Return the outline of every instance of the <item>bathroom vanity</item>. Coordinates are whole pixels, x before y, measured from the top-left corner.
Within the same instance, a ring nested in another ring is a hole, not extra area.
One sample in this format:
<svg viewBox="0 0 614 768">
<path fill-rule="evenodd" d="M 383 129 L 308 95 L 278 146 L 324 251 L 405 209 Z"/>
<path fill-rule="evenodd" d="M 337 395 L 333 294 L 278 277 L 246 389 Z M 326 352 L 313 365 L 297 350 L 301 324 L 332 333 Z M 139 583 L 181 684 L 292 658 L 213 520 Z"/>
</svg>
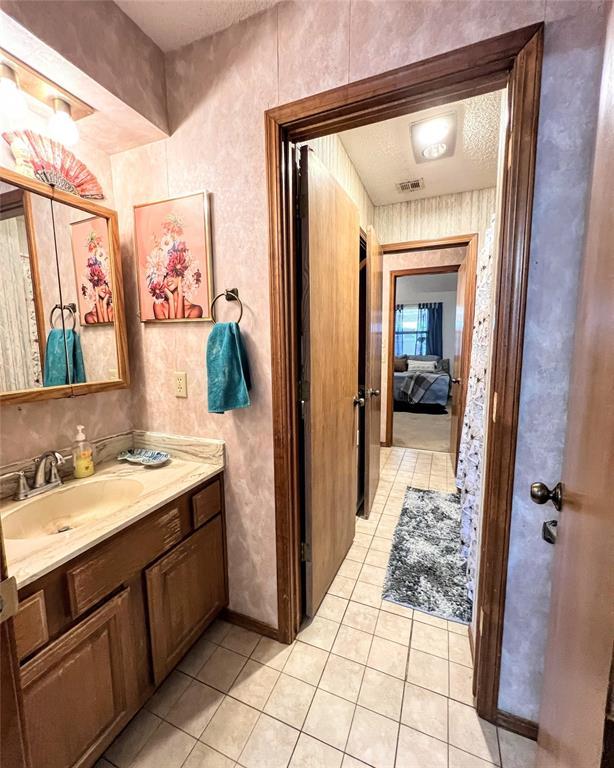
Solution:
<svg viewBox="0 0 614 768">
<path fill-rule="evenodd" d="M 17 579 L 19 606 L 14 622 L 28 739 L 33 765 L 51 768 L 92 765 L 228 601 L 223 474 L 223 461 L 208 463 L 178 459 L 157 470 L 116 463 L 105 464 L 90 480 L 70 482 L 31 501 L 3 503 L 1 509 L 9 571 Z M 83 506 L 83 499 L 99 500 Z"/>
</svg>

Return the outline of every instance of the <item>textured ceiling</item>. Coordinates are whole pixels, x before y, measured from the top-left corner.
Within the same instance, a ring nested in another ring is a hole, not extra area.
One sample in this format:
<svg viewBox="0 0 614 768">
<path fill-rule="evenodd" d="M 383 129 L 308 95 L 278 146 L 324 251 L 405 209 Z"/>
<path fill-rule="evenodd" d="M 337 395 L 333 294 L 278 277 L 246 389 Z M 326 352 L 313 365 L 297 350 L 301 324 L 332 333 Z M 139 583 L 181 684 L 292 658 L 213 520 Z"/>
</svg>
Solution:
<svg viewBox="0 0 614 768">
<path fill-rule="evenodd" d="M 165 52 L 171 51 L 228 27 L 237 22 L 276 4 L 279 0 L 115 0 L 116 4 Z"/>
<path fill-rule="evenodd" d="M 381 205 L 494 186 L 496 182 L 497 158 L 499 134 L 501 90 L 469 99 L 376 123 L 340 133 L 340 137 L 373 203 Z M 410 123 L 453 112 L 457 111 L 457 130 L 456 147 L 453 156 L 418 164 L 414 160 L 410 137 Z M 416 192 L 398 192 L 397 183 L 420 177 L 424 178 L 425 188 Z"/>
</svg>

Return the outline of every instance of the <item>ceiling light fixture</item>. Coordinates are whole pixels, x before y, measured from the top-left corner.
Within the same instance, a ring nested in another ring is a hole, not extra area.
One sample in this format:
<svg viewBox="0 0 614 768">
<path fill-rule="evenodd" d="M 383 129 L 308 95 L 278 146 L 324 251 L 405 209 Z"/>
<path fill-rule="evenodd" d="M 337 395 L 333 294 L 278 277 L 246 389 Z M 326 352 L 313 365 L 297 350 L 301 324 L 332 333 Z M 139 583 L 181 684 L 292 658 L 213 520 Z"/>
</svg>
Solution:
<svg viewBox="0 0 614 768">
<path fill-rule="evenodd" d="M 19 87 L 17 75 L 14 69 L 4 62 L 0 62 L 0 104 L 2 104 L 2 130 L 9 130 L 22 127 L 27 113 L 27 107 L 25 95 Z"/>
<path fill-rule="evenodd" d="M 435 160 L 453 155 L 455 150 L 457 117 L 456 112 L 451 112 L 443 115 L 415 122 L 410 125 L 411 141 L 416 164 Z"/>
<path fill-rule="evenodd" d="M 50 118 L 48 124 L 48 132 L 52 138 L 68 147 L 74 146 L 79 140 L 79 130 L 72 116 L 70 104 L 63 99 L 57 97 L 53 99 L 53 107 L 54 113 Z"/>
</svg>

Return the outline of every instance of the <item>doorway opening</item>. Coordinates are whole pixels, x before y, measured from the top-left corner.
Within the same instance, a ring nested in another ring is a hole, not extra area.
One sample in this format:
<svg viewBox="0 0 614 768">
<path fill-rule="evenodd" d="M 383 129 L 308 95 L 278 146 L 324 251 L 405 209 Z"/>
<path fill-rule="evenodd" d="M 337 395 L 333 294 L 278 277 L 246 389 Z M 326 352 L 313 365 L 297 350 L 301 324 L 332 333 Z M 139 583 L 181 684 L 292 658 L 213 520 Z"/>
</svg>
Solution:
<svg viewBox="0 0 614 768">
<path fill-rule="evenodd" d="M 496 417 L 488 422 L 484 468 L 484 493 L 489 502 L 481 526 L 481 569 L 474 628 L 475 669 L 474 684 L 479 715 L 497 721 L 497 697 L 507 550 L 513 474 L 529 238 L 542 33 L 538 25 L 330 92 L 267 112 L 267 142 L 271 244 L 271 297 L 278 560 L 279 638 L 289 642 L 297 636 L 303 613 L 302 586 L 312 587 L 311 606 L 318 606 L 333 578 L 352 578 L 338 573 L 340 553 L 361 546 L 359 532 L 374 538 L 370 526 L 382 526 L 382 520 L 364 519 L 355 524 L 359 463 L 356 451 L 361 428 L 355 411 L 378 399 L 380 386 L 369 386 L 369 400 L 357 392 L 359 287 L 358 257 L 359 220 L 315 160 L 296 173 L 295 147 L 311 140 L 495 91 L 505 87 L 509 119 L 504 139 L 506 160 L 501 183 L 496 313 L 489 395 L 496 401 Z M 344 510 L 345 519 L 327 527 L 304 513 L 307 509 Z M 368 350 L 368 339 L 377 338 L 377 326 L 382 327 L 381 311 L 375 307 L 365 342 L 365 359 L 378 350 Z M 373 230 L 367 227 L 367 251 L 384 255 Z M 343 343 L 339 345 L 341 316 L 352 319 Z M 320 405 L 336 401 L 337 406 L 351 404 L 352 411 L 338 407 L 325 414 Z M 383 481 L 392 471 L 389 452 L 384 457 Z M 362 591 L 363 605 L 375 586 L 367 581 Z M 371 509 L 383 500 L 377 487 Z M 365 439 L 371 421 L 365 408 Z M 340 451 L 336 438 L 348 440 Z M 365 470 L 366 490 L 371 471 Z"/>
</svg>

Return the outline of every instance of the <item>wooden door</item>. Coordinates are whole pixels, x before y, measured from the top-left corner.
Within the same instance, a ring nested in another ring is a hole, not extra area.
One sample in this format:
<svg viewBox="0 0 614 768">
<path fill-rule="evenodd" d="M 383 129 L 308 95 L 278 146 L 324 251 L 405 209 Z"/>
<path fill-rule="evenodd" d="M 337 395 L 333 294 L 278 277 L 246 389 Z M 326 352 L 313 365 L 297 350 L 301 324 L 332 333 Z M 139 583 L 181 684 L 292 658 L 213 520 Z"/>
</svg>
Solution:
<svg viewBox="0 0 614 768">
<path fill-rule="evenodd" d="M 301 151 L 300 195 L 301 199 L 302 311 L 302 391 L 304 426 L 305 590 L 305 613 L 311 617 L 317 609 L 353 541 L 357 498 L 357 418 L 354 401 L 357 394 L 358 358 L 359 267 L 357 251 L 360 236 L 358 210 L 349 197 L 311 150 L 305 147 Z"/>
<path fill-rule="evenodd" d="M 160 683 L 177 663 L 200 634 L 205 626 L 227 603 L 225 572 L 225 558 L 222 517 L 218 515 L 146 570 L 147 593 L 154 674 L 155 683 Z"/>
<path fill-rule="evenodd" d="M 101 748 L 129 719 L 127 681 L 132 664 L 126 634 L 130 631 L 129 590 L 125 590 L 37 654 L 21 671 L 25 713 L 33 768 L 70 768 L 92 765 Z"/>
<path fill-rule="evenodd" d="M 366 341 L 365 413 L 365 497 L 364 509 L 365 517 L 369 516 L 380 477 L 381 385 L 382 363 L 382 285 L 383 257 L 382 250 L 373 227 L 369 226 L 367 230 L 367 262 Z"/>
<path fill-rule="evenodd" d="M 2 528 L 0 523 L 0 578 L 2 593 L 2 603 L 0 607 L 0 764 L 12 768 L 27 768 L 31 765 L 26 737 L 24 711 L 13 618 L 17 608 L 17 591 L 8 579 Z"/>
<path fill-rule="evenodd" d="M 451 391 L 451 399 L 450 451 L 453 455 L 453 463 L 456 467 L 462 424 L 461 414 L 462 400 L 463 349 L 465 318 L 465 299 L 467 287 L 467 269 L 466 260 L 464 260 L 458 270 L 456 298 L 455 333 L 455 349 L 454 358 L 451 362 L 451 374 L 452 378 Z"/>
<path fill-rule="evenodd" d="M 614 116 L 614 34 L 607 35 L 606 48 L 585 255 L 576 326 L 563 475 L 563 503 L 559 518 L 553 570 L 549 630 L 539 726 L 538 768 L 599 768 L 613 763 L 601 758 L 614 633 L 614 570 L 611 557 L 614 550 L 614 515 L 612 507 L 612 478 L 614 474 L 614 265 L 612 254 L 614 227 L 611 206 L 611 181 L 614 174 L 614 134 L 611 127 Z M 545 517 L 557 516 L 550 504 L 534 510 Z M 610 18 L 609 30 L 614 31 L 614 17 Z"/>
</svg>

